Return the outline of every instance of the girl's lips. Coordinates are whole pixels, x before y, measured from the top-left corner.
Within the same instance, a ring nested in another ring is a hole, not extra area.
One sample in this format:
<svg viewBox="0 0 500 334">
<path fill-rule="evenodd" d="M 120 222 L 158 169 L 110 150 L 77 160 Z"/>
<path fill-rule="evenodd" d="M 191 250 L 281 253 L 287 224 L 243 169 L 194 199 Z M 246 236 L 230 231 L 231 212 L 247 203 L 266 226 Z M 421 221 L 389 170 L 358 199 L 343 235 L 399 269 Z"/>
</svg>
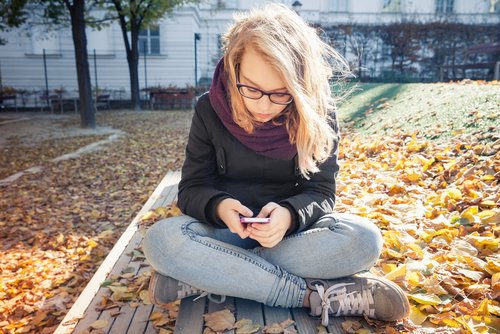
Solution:
<svg viewBox="0 0 500 334">
<path fill-rule="evenodd" d="M 272 115 L 268 114 L 262 114 L 258 113 L 255 115 L 259 118 L 263 118 L 264 119 L 272 117 Z"/>
</svg>

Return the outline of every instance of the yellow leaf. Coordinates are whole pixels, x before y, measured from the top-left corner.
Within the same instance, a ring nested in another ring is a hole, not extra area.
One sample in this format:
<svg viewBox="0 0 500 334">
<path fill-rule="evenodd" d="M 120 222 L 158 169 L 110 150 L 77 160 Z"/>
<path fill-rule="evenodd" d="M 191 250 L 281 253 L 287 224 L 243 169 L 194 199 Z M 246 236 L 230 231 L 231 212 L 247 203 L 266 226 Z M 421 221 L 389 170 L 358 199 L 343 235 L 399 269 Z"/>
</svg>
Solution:
<svg viewBox="0 0 500 334">
<path fill-rule="evenodd" d="M 162 318 L 163 317 L 163 313 L 158 311 L 154 312 L 153 312 L 149 318 L 150 321 L 154 321 Z"/>
<path fill-rule="evenodd" d="M 397 279 L 397 278 L 404 277 L 406 273 L 406 264 L 403 264 L 401 265 L 389 273 L 385 275 L 385 278 L 393 281 Z"/>
<path fill-rule="evenodd" d="M 415 306 L 411 306 L 410 315 L 409 314 L 410 319 L 413 323 L 417 325 L 421 325 L 427 318 L 427 315 L 422 312 Z"/>
<path fill-rule="evenodd" d="M 484 200 L 484 201 L 479 202 L 480 206 L 485 207 L 485 206 L 492 207 L 496 206 L 496 203 L 492 200 Z"/>
<path fill-rule="evenodd" d="M 406 276 L 406 280 L 411 286 L 415 287 L 420 285 L 420 281 L 422 274 L 418 272 L 407 272 Z"/>
<path fill-rule="evenodd" d="M 472 206 L 470 207 L 469 207 L 461 213 L 461 218 L 465 218 L 466 219 L 471 223 L 475 222 L 476 221 L 475 216 L 478 214 L 479 210 L 478 206 Z"/>
<path fill-rule="evenodd" d="M 416 141 L 418 140 L 412 139 L 410 143 L 408 143 L 407 147 L 407 151 L 410 152 L 419 152 L 426 148 L 428 146 L 428 142 L 420 142 Z"/>
<path fill-rule="evenodd" d="M 437 296 L 436 295 L 427 293 L 428 294 L 422 293 L 417 293 L 415 294 L 409 294 L 408 296 L 420 304 L 429 305 L 437 305 L 442 303 L 441 299 Z"/>
<path fill-rule="evenodd" d="M 500 272 L 498 272 L 492 275 L 491 283 L 492 293 L 492 298 L 494 299 L 498 299 L 496 298 L 500 297 Z"/>
<path fill-rule="evenodd" d="M 496 305 L 488 304 L 488 309 L 489 313 L 491 313 L 492 314 L 500 317 L 500 307 Z"/>
<path fill-rule="evenodd" d="M 153 211 L 149 211 L 143 215 L 140 219 L 142 222 L 142 220 L 146 220 L 153 219 L 156 215 L 157 214 Z"/>
<path fill-rule="evenodd" d="M 393 263 L 385 263 L 382 265 L 382 269 L 384 272 L 386 274 L 396 269 L 397 267 L 397 265 Z"/>
<path fill-rule="evenodd" d="M 483 223 L 496 222 L 500 221 L 500 212 L 491 210 L 485 210 L 478 213 L 478 215 Z"/>
<path fill-rule="evenodd" d="M 108 326 L 108 320 L 98 320 L 94 322 L 90 325 L 91 328 L 96 329 L 102 329 Z"/>
<path fill-rule="evenodd" d="M 457 269 L 457 272 L 470 279 L 476 282 L 480 281 L 483 277 L 484 276 L 482 272 L 464 269 Z"/>
<path fill-rule="evenodd" d="M 492 258 L 487 258 L 488 268 L 492 270 L 494 272 L 500 272 L 500 262 L 495 260 Z"/>
<path fill-rule="evenodd" d="M 495 180 L 495 176 L 493 175 L 483 175 L 482 177 L 481 175 L 481 180 L 484 181 L 493 181 Z"/>
<path fill-rule="evenodd" d="M 444 196 L 455 200 L 459 200 L 462 199 L 462 194 L 460 190 L 456 188 L 448 188 L 450 189 L 446 189 L 443 193 Z"/>
<path fill-rule="evenodd" d="M 88 247 L 93 248 L 94 248 L 98 245 L 97 242 L 96 243 L 93 239 L 89 239 L 87 242 Z"/>
<path fill-rule="evenodd" d="M 413 182 L 417 181 L 421 178 L 422 174 L 419 173 L 412 170 L 406 170 L 405 173 L 404 178 L 409 181 Z"/>
<path fill-rule="evenodd" d="M 142 290 L 139 294 L 140 299 L 142 300 L 143 304 L 150 305 L 151 303 L 149 296 L 149 294 L 147 290 Z"/>
</svg>

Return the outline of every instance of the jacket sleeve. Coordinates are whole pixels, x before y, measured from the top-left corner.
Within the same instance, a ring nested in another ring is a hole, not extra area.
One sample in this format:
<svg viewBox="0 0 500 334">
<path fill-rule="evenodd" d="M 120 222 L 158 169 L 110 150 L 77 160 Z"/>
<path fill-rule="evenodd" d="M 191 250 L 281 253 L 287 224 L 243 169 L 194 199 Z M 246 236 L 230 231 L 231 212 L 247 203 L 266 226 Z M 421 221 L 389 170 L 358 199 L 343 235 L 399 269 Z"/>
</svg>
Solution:
<svg viewBox="0 0 500 334">
<path fill-rule="evenodd" d="M 186 149 L 186 155 L 182 170 L 182 176 L 179 184 L 178 201 L 178 205 L 183 213 L 215 227 L 226 227 L 224 223 L 216 218 L 213 206 L 220 202 L 223 198 L 232 197 L 224 192 L 217 190 L 216 183 L 218 175 L 216 165 L 215 149 L 210 139 L 210 136 L 200 114 L 200 108 L 196 108 L 191 125 L 188 142 Z"/>
<path fill-rule="evenodd" d="M 294 221 L 295 229 L 289 233 L 295 233 L 306 230 L 322 216 L 333 211 L 335 203 L 335 194 L 336 188 L 335 179 L 339 169 L 337 161 L 337 155 L 333 154 L 329 159 L 319 166 L 320 172 L 313 174 L 309 180 L 305 180 L 299 187 L 298 194 L 281 201 L 280 204 L 288 208 L 293 208 L 295 214 Z"/>
<path fill-rule="evenodd" d="M 312 175 L 309 180 L 303 178 L 299 183 L 297 194 L 281 201 L 279 204 L 289 209 L 292 215 L 292 229 L 287 232 L 287 234 L 295 233 L 306 230 L 320 218 L 324 215 L 332 212 L 335 204 L 336 178 L 339 168 L 337 157 L 337 153 L 338 145 L 336 145 L 330 157 L 319 166 L 320 171 Z M 338 127 L 335 116 L 331 123 L 333 130 L 338 134 Z"/>
</svg>

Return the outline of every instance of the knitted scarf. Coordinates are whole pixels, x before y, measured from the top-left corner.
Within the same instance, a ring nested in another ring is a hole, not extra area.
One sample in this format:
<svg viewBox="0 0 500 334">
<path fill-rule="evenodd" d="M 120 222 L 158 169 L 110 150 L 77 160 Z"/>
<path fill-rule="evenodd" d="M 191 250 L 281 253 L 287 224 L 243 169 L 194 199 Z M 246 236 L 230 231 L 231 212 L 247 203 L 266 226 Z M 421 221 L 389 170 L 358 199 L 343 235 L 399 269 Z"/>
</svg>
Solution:
<svg viewBox="0 0 500 334">
<path fill-rule="evenodd" d="M 271 121 L 264 123 L 258 123 L 255 127 L 253 133 L 249 134 L 234 121 L 230 102 L 230 98 L 227 86 L 228 82 L 224 67 L 223 57 L 219 62 L 215 70 L 211 86 L 209 92 L 209 100 L 216 113 L 228 131 L 242 144 L 260 155 L 277 159 L 288 160 L 292 159 L 297 153 L 296 146 L 290 143 L 288 133 L 284 124 L 280 125 L 276 125 Z"/>
</svg>

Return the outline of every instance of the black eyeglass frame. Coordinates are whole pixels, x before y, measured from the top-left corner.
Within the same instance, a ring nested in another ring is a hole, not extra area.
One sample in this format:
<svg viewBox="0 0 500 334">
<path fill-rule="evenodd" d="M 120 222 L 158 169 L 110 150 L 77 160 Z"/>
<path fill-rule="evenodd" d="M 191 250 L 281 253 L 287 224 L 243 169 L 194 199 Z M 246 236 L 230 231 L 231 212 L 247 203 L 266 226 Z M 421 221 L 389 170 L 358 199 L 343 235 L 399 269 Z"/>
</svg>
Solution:
<svg viewBox="0 0 500 334">
<path fill-rule="evenodd" d="M 255 100 L 258 100 L 264 96 L 264 95 L 268 96 L 269 99 L 272 103 L 280 105 L 288 105 L 292 103 L 294 99 L 293 95 L 289 93 L 283 92 L 269 92 L 255 87 L 240 83 L 239 80 L 239 63 L 236 67 L 237 80 L 236 85 L 238 92 L 244 97 Z M 251 97 L 246 95 L 242 92 L 241 88 L 249 88 L 254 90 L 260 93 L 260 97 Z M 272 96 L 275 95 L 286 95 L 290 97 L 290 100 L 284 103 L 273 101 Z"/>
</svg>

